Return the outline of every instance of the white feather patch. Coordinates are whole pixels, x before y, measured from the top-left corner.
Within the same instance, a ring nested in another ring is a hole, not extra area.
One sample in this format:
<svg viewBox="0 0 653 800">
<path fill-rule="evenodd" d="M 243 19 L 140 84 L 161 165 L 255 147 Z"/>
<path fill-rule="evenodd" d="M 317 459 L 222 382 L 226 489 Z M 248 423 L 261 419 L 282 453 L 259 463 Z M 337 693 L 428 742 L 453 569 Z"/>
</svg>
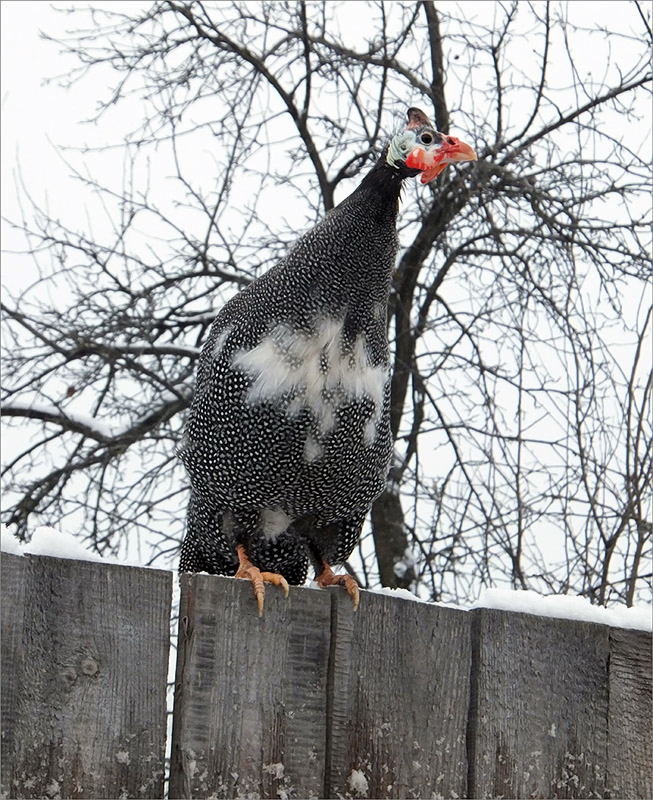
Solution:
<svg viewBox="0 0 653 800">
<path fill-rule="evenodd" d="M 260 520 L 262 532 L 267 539 L 273 540 L 286 530 L 293 520 L 290 516 L 280 509 L 268 508 L 263 508 L 260 513 Z"/>
<path fill-rule="evenodd" d="M 307 463 L 311 463 L 321 458 L 323 454 L 323 447 L 321 443 L 317 441 L 313 434 L 309 432 L 304 447 L 304 458 Z"/>
<path fill-rule="evenodd" d="M 214 358 L 220 357 L 219 356 L 229 335 L 231 331 L 231 327 L 228 327 L 221 332 L 218 336 L 213 346 L 212 354 Z"/>
<path fill-rule="evenodd" d="M 308 334 L 296 330 L 285 323 L 277 323 L 253 349 L 236 351 L 231 366 L 242 370 L 254 379 L 247 393 L 247 401 L 252 404 L 277 399 L 284 395 L 292 395 L 285 412 L 291 417 L 307 407 L 318 422 L 320 433 L 325 434 L 335 426 L 335 410 L 344 403 L 370 398 L 374 406 L 373 417 L 365 427 L 365 442 L 370 445 L 374 438 L 377 424 L 382 411 L 385 388 L 388 378 L 388 364 L 372 366 L 366 351 L 365 335 L 359 334 L 348 352 L 343 349 L 343 320 L 326 317 L 318 322 L 314 333 Z M 307 440 L 306 451 L 307 460 L 314 460 L 322 455 Z"/>
</svg>

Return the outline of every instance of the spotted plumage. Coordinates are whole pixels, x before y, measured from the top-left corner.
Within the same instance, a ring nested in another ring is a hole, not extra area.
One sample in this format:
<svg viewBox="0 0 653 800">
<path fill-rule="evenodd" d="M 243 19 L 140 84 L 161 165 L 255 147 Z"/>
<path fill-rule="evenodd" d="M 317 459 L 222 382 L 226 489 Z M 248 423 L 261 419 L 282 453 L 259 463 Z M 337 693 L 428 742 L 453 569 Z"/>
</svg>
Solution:
<svg viewBox="0 0 653 800">
<path fill-rule="evenodd" d="M 356 190 L 296 243 L 276 266 L 229 301 L 217 316 L 199 359 L 196 388 L 179 454 L 187 470 L 191 486 L 186 535 L 181 550 L 180 570 L 234 575 L 240 566 L 235 547 L 240 544 L 253 564 L 262 570 L 283 575 L 290 584 L 304 583 L 311 563 L 319 574 L 325 564 L 343 563 L 355 547 L 366 515 L 375 497 L 384 489 L 391 450 L 389 414 L 390 374 L 386 322 L 391 276 L 397 249 L 396 218 L 402 180 L 421 171 L 404 163 L 420 135 L 435 141 L 437 135 L 423 113 L 411 108 L 408 128 L 394 139 Z"/>
</svg>

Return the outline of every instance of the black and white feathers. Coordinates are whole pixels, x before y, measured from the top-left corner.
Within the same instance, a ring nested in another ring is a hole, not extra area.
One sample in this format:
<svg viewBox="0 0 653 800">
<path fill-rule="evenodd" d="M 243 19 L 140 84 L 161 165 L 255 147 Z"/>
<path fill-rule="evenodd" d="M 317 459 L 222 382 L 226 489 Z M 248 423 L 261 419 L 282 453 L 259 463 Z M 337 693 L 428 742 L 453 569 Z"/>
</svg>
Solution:
<svg viewBox="0 0 653 800">
<path fill-rule="evenodd" d="M 199 359 L 196 389 L 179 452 L 192 485 L 179 570 L 234 574 L 238 566 L 235 545 L 242 544 L 254 566 L 281 574 L 291 583 L 303 583 L 309 566 L 344 562 L 355 547 L 366 515 L 375 497 L 384 489 L 391 450 L 389 354 L 386 327 L 388 297 L 397 248 L 396 221 L 399 194 L 403 179 L 420 171 L 405 166 L 404 159 L 424 132 L 431 142 L 438 136 L 423 113 L 411 108 L 407 132 L 398 135 L 355 191 L 298 241 L 276 266 L 229 301 L 217 316 Z"/>
</svg>

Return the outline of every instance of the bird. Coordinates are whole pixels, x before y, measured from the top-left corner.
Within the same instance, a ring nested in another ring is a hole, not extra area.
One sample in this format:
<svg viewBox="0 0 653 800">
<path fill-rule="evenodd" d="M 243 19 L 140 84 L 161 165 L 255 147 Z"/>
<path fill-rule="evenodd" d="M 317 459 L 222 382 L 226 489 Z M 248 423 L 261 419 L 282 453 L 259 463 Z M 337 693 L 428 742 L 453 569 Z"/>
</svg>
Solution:
<svg viewBox="0 0 653 800">
<path fill-rule="evenodd" d="M 404 126 L 388 141 L 375 164 L 352 193 L 292 245 L 278 263 L 228 301 L 218 313 L 200 353 L 193 396 L 177 452 L 186 469 L 190 485 L 185 534 L 180 551 L 179 571 L 227 575 L 251 580 L 260 616 L 264 610 L 265 584 L 280 586 L 288 597 L 289 585 L 304 584 L 311 566 L 318 586 L 343 586 L 357 609 L 360 597 L 358 584 L 352 574 L 335 574 L 333 567 L 344 564 L 359 540 L 364 522 L 374 500 L 385 489 L 392 449 L 390 421 L 390 353 L 387 332 L 388 303 L 398 244 L 396 226 L 401 188 L 406 179 L 420 175 L 422 183 L 429 183 L 451 163 L 476 160 L 474 150 L 461 140 L 438 131 L 423 111 L 411 106 Z"/>
</svg>

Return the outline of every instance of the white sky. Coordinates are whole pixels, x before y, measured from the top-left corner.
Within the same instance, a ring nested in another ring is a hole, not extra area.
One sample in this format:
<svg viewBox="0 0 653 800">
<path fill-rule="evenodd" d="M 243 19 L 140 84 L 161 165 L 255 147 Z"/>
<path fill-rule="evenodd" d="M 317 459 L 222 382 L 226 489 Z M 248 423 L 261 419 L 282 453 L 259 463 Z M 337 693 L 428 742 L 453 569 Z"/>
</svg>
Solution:
<svg viewBox="0 0 653 800">
<path fill-rule="evenodd" d="M 98 98 L 106 94 L 110 73 L 103 82 L 101 71 L 95 68 L 92 79 L 81 80 L 68 90 L 58 86 L 56 81 L 45 81 L 67 73 L 79 63 L 75 57 L 62 55 L 60 46 L 41 37 L 41 31 L 56 38 L 86 22 L 87 14 L 69 15 L 55 8 L 110 8 L 114 11 L 132 12 L 135 8 L 151 6 L 141 0 L 101 2 L 70 2 L 53 6 L 39 0 L 6 0 L 0 4 L 1 68 L 0 79 L 2 110 L 1 164 L 2 170 L 1 196 L 3 216 L 13 219 L 20 217 L 16 188 L 18 164 L 24 184 L 37 203 L 44 203 L 54 214 L 64 203 L 69 216 L 72 203 L 79 203 L 79 214 L 86 214 L 78 183 L 73 181 L 70 168 L 63 161 L 64 149 L 119 141 L 129 113 L 124 102 L 114 131 L 110 114 L 100 125 L 84 123 L 95 111 Z M 591 24 L 640 35 L 644 28 L 633 3 L 617 0 L 598 3 L 581 0 L 572 0 L 569 13 L 579 20 L 587 13 L 591 14 Z M 115 152 L 93 160 L 92 173 L 101 181 L 114 175 L 120 164 L 120 155 Z M 16 270 L 13 258 L 3 269 L 3 283 L 14 287 L 26 284 L 28 261 L 22 262 L 20 271 Z M 465 0 L 463 7 L 468 20 L 476 17 L 490 19 L 495 3 Z M 355 11 L 366 7 L 352 0 L 349 14 L 352 32 L 359 39 L 364 17 L 357 19 Z M 606 65 L 598 60 L 592 65 L 591 52 L 584 52 L 582 60 L 589 74 L 601 75 Z M 3 225 L 3 250 L 22 243 L 22 238 L 10 233 Z M 437 7 L 444 11 L 459 3 L 439 2 Z M 78 165 L 82 162 L 77 154 L 70 153 L 72 163 Z"/>
<path fill-rule="evenodd" d="M 109 71 L 104 82 L 101 71 L 95 68 L 92 79 L 81 80 L 68 90 L 46 80 L 65 74 L 79 63 L 76 58 L 62 55 L 60 45 L 41 39 L 40 30 L 56 38 L 86 22 L 87 15 L 68 15 L 39 0 L 6 0 L 0 4 L 1 68 L 0 79 L 2 110 L 1 164 L 2 170 L 1 196 L 3 216 L 13 219 L 20 217 L 16 186 L 18 164 L 25 186 L 38 204 L 43 202 L 56 215 L 56 210 L 65 205 L 68 217 L 77 202 L 80 216 L 86 214 L 79 186 L 71 177 L 71 172 L 62 159 L 63 147 L 105 144 L 122 140 L 121 134 L 130 110 L 124 102 L 114 131 L 110 114 L 100 125 L 82 123 L 93 114 L 98 99 L 106 93 L 110 78 Z M 583 0 L 572 0 L 568 13 L 578 21 L 589 13 L 592 26 L 599 25 L 633 35 L 643 35 L 643 24 L 633 3 L 617 0 L 596 3 Z M 100 1 L 57 3 L 57 8 L 110 8 L 114 11 L 132 12 L 135 8 L 151 6 L 149 2 Z M 29 275 L 29 261 L 22 260 L 18 271 L 13 257 L 5 266 L 2 276 L 4 284 L 14 287 L 25 285 Z M 93 160 L 92 172 L 98 179 L 111 178 L 120 167 L 120 153 L 114 152 Z M 489 22 L 496 3 L 465 0 L 463 6 L 467 19 L 482 18 Z M 364 11 L 365 5 L 351 0 L 350 32 L 359 40 L 365 15 L 357 17 L 356 10 Z M 607 67 L 600 58 L 594 62 L 588 48 L 581 58 L 587 74 L 601 75 Z M 3 250 L 23 243 L 22 237 L 13 234 L 3 225 Z M 460 7 L 458 3 L 438 2 L 438 8 L 445 12 L 448 6 Z M 627 53 L 617 53 L 612 56 L 625 63 L 629 60 Z M 77 154 L 70 154 L 72 162 L 78 165 L 82 162 Z"/>
<path fill-rule="evenodd" d="M 0 184 L 3 216 L 20 220 L 21 210 L 16 189 L 19 166 L 21 179 L 37 204 L 43 204 L 55 218 L 60 215 L 68 219 L 78 212 L 81 228 L 98 222 L 88 220 L 84 197 L 62 158 L 62 147 L 104 144 L 122 140 L 120 125 L 112 129 L 110 116 L 99 125 L 82 124 L 94 113 L 99 93 L 105 93 L 109 82 L 98 69 L 91 80 L 82 80 L 67 91 L 54 82 L 44 83 L 45 79 L 64 74 L 79 63 L 75 58 L 61 55 L 59 45 L 41 39 L 40 30 L 56 37 L 77 26 L 81 18 L 72 19 L 44 2 L 14 0 L 0 5 L 1 66 L 0 79 L 2 110 L 1 164 L 3 179 Z M 633 3 L 619 2 L 581 2 L 577 0 L 571 5 L 578 18 L 588 13 L 592 24 L 603 24 L 610 29 L 617 24 L 633 32 L 644 30 Z M 3 256 L 2 283 L 13 291 L 27 285 L 35 276 L 35 267 L 28 257 L 7 253 Z M 93 159 L 92 173 L 101 182 L 110 182 L 120 168 L 120 153 L 114 151 Z M 25 246 L 22 235 L 14 232 L 2 223 L 3 250 L 8 251 Z M 150 6 L 150 2 L 96 2 L 89 4 L 96 8 L 106 6 L 117 11 Z M 463 4 L 466 15 L 489 14 L 493 4 L 467 1 Z M 13 428 L 3 437 L 3 448 L 11 449 L 16 437 L 24 435 L 20 428 Z M 66 8 L 87 8 L 89 3 L 73 2 L 59 5 Z M 352 30 L 360 34 L 353 17 L 358 3 L 352 3 Z M 601 75 L 605 65 L 596 61 L 593 68 Z M 79 155 L 73 153 L 70 160 L 77 165 L 82 163 Z M 438 3 L 439 8 L 446 9 L 448 3 Z"/>
</svg>

